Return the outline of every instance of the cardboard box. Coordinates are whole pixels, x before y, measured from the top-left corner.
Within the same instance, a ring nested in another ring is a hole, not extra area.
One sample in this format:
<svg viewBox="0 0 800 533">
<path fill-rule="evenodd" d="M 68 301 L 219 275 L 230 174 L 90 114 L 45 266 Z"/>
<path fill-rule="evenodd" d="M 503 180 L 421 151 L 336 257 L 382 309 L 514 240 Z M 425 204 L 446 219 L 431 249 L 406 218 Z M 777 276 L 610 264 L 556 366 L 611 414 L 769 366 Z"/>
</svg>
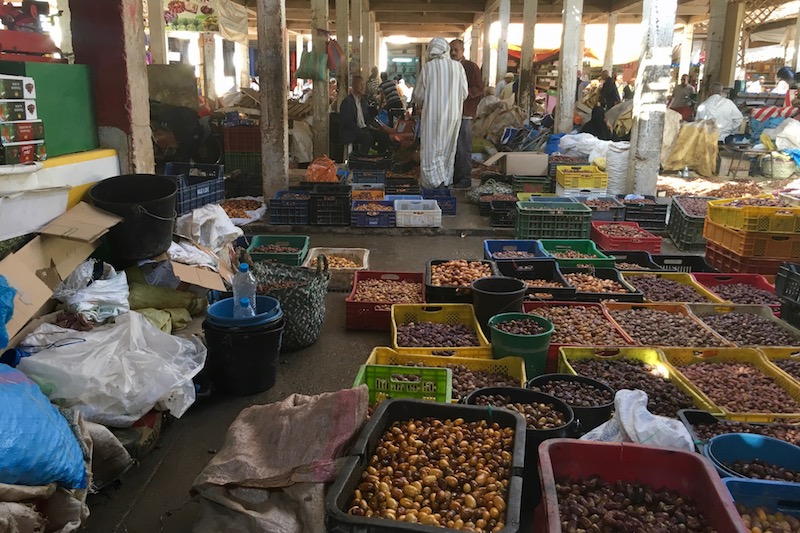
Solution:
<svg viewBox="0 0 800 533">
<path fill-rule="evenodd" d="M 25 99 L 24 78 L 20 76 L 8 76 L 2 75 L 0 78 L 0 99 Z"/>
<path fill-rule="evenodd" d="M 38 119 L 37 105 L 34 100 L 18 100 L 0 99 L 0 122 L 28 121 Z"/>
<path fill-rule="evenodd" d="M 41 140 L 45 140 L 44 123 L 40 120 L 34 121 L 12 122 L 4 123 L 0 123 L 0 144 L 4 144 Z"/>
<path fill-rule="evenodd" d="M 548 163 L 549 159 L 548 154 L 532 152 L 499 152 L 482 163 L 487 166 L 497 163 L 505 175 L 533 176 L 548 176 Z"/>
<path fill-rule="evenodd" d="M 0 240 L 8 239 L 37 232 L 40 228 L 66 213 L 70 187 L 54 187 L 0 195 Z"/>
<path fill-rule="evenodd" d="M 43 161 L 47 159 L 47 153 L 44 141 L 32 141 L 28 142 L 12 143 L 3 144 L 0 148 L 0 164 L 6 165 L 21 164 L 38 161 Z"/>
</svg>

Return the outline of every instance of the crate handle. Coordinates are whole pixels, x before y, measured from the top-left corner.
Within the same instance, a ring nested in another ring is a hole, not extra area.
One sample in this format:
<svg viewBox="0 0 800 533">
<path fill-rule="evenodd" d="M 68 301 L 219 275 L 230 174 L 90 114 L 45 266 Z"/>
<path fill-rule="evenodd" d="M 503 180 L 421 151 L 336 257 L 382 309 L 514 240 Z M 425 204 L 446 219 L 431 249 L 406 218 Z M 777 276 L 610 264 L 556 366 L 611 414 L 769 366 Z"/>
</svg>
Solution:
<svg viewBox="0 0 800 533">
<path fill-rule="evenodd" d="M 769 237 L 771 238 L 770 239 L 774 241 L 788 241 L 790 237 L 786 236 L 777 235 L 773 235 Z"/>
<path fill-rule="evenodd" d="M 619 349 L 599 349 L 593 351 L 593 355 L 600 357 L 613 357 L 617 356 L 621 353 Z"/>
<path fill-rule="evenodd" d="M 719 355 L 719 349 L 711 349 L 693 350 L 691 354 L 693 358 L 704 359 L 714 357 Z"/>
<path fill-rule="evenodd" d="M 420 309 L 422 312 L 429 313 L 435 313 L 443 311 L 445 309 L 441 306 L 424 306 Z"/>
<path fill-rule="evenodd" d="M 777 511 L 784 513 L 794 514 L 800 511 L 800 501 L 794 500 L 779 500 L 776 504 Z"/>
<path fill-rule="evenodd" d="M 380 276 L 381 281 L 382 280 L 393 280 L 397 281 L 400 280 L 400 276 L 398 274 L 390 273 L 385 273 Z"/>
<path fill-rule="evenodd" d="M 721 275 L 719 276 L 714 276 L 713 280 L 723 282 L 727 281 L 730 281 L 734 279 L 732 276 L 727 276 Z"/>
</svg>

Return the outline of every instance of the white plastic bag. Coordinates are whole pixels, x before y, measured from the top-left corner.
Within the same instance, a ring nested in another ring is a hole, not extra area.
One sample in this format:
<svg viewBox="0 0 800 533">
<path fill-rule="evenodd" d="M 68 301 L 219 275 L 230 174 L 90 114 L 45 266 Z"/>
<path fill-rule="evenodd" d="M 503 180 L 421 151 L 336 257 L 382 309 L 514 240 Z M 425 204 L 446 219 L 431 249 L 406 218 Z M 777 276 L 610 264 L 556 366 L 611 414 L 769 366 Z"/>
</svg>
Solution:
<svg viewBox="0 0 800 533">
<path fill-rule="evenodd" d="M 234 242 L 243 235 L 243 231 L 235 225 L 220 206 L 216 204 L 208 204 L 178 218 L 176 222 L 176 233 L 189 239 L 217 253 L 227 245 Z"/>
<path fill-rule="evenodd" d="M 584 435 L 581 440 L 608 442 L 630 442 L 647 445 L 683 449 L 694 452 L 694 444 L 688 431 L 681 421 L 651 414 L 647 409 L 648 396 L 644 391 L 624 389 L 617 391 L 615 398 L 615 413 L 612 419 Z"/>
<path fill-rule="evenodd" d="M 796 149 L 800 148 L 800 122 L 792 118 L 786 118 L 775 130 L 775 143 L 778 150 L 783 150 Z"/>
<path fill-rule="evenodd" d="M 559 141 L 559 152 L 565 155 L 572 156 L 577 156 L 588 157 L 598 144 L 608 142 L 597 139 L 593 134 L 586 133 L 564 135 Z"/>
<path fill-rule="evenodd" d="M 95 259 L 90 259 L 78 266 L 54 291 L 54 297 L 66 305 L 67 311 L 80 314 L 90 320 L 99 323 L 129 311 L 127 277 L 124 271 L 119 273 L 110 265 L 103 263 L 103 273 L 100 279 L 94 281 L 93 274 L 96 263 Z"/>
<path fill-rule="evenodd" d="M 608 175 L 608 184 L 607 191 L 610 196 L 626 193 L 627 185 L 628 168 L 630 149 L 630 142 L 613 142 L 609 144 L 606 159 L 606 171 Z"/>
<path fill-rule="evenodd" d="M 197 338 L 187 339 L 163 333 L 139 313 L 132 311 L 117 318 L 116 323 L 104 325 L 89 332 L 78 332 L 49 324 L 41 325 L 21 343 L 20 348 L 33 354 L 23 358 L 17 368 L 38 384 L 50 400 L 60 405 L 78 410 L 90 421 L 113 427 L 128 427 L 161 401 L 176 418 L 182 416 L 195 400 L 195 391 L 192 379 L 202 368 L 206 357 L 206 349 Z"/>
</svg>

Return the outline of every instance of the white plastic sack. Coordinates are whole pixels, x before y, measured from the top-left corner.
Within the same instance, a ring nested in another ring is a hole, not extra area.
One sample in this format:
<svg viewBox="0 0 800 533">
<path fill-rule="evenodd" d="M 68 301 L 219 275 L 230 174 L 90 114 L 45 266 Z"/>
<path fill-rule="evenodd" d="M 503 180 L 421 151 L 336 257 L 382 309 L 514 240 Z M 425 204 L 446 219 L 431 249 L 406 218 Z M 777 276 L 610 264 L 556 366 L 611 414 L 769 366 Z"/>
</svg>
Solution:
<svg viewBox="0 0 800 533">
<path fill-rule="evenodd" d="M 129 311 L 129 305 L 128 301 L 129 291 L 125 271 L 117 273 L 111 265 L 103 263 L 103 272 L 101 279 L 93 280 L 93 273 L 95 268 L 96 260 L 90 259 L 78 266 L 54 291 L 54 298 L 65 304 L 67 311 L 80 314 L 89 320 L 99 323 Z"/>
<path fill-rule="evenodd" d="M 588 157 L 589 164 L 593 164 L 596 159 L 607 159 L 608 148 L 612 141 L 604 141 L 598 140 L 598 143 L 594 147 Z"/>
<path fill-rule="evenodd" d="M 176 222 L 176 233 L 218 253 L 226 245 L 234 242 L 243 235 L 243 231 L 235 225 L 227 215 L 222 207 L 216 204 L 208 204 L 178 218 Z"/>
<path fill-rule="evenodd" d="M 559 141 L 559 152 L 565 155 L 572 156 L 588 157 L 598 144 L 608 142 L 597 139 L 595 136 L 588 133 L 566 134 Z"/>
<path fill-rule="evenodd" d="M 190 242 L 181 238 L 178 242 L 172 242 L 166 253 L 170 260 L 189 265 L 206 267 L 217 273 L 219 269 L 218 262 L 216 256 L 202 250 Z"/>
<path fill-rule="evenodd" d="M 161 401 L 176 418 L 182 416 L 195 400 L 195 391 L 192 379 L 203 367 L 207 352 L 203 344 L 195 338 L 187 339 L 163 333 L 139 313 L 132 311 L 117 318 L 116 323 L 104 325 L 89 332 L 78 332 L 49 324 L 41 325 L 21 343 L 20 347 L 35 353 L 23 358 L 18 368 L 38 384 L 50 400 L 60 405 L 80 411 L 87 420 L 113 427 L 128 427 Z M 38 353 L 35 347 L 43 347 Z"/>
<path fill-rule="evenodd" d="M 648 396 L 644 391 L 624 389 L 617 391 L 615 398 L 615 413 L 612 419 L 584 435 L 581 440 L 608 442 L 630 442 L 647 445 L 681 449 L 694 452 L 694 444 L 688 431 L 681 421 L 651 414 L 647 409 Z"/>
<path fill-rule="evenodd" d="M 800 122 L 792 118 L 786 118 L 775 130 L 775 139 L 776 147 L 780 150 L 800 149 Z"/>
<path fill-rule="evenodd" d="M 608 145 L 608 150 L 606 158 L 606 171 L 608 175 L 608 184 L 607 191 L 609 195 L 625 194 L 627 186 L 628 167 L 630 151 L 630 142 L 613 142 Z"/>
</svg>

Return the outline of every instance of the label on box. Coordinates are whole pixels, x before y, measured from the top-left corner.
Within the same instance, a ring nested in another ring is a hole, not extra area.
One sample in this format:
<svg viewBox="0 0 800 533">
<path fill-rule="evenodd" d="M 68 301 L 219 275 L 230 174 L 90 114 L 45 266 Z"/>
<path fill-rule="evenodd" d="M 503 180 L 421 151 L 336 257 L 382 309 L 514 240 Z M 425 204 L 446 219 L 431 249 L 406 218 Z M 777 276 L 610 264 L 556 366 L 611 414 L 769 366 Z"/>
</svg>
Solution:
<svg viewBox="0 0 800 533">
<path fill-rule="evenodd" d="M 40 121 L 0 123 L 0 144 L 6 145 L 6 144 L 32 141 L 45 139 L 43 122 L 39 120 Z"/>
<path fill-rule="evenodd" d="M 30 120 L 35 120 L 38 118 L 36 101 L 32 100 L 0 100 L 0 122 L 10 122 Z"/>
<path fill-rule="evenodd" d="M 27 100 L 36 99 L 36 87 L 33 78 L 29 77 L 23 77 L 23 98 Z"/>
<path fill-rule="evenodd" d="M 24 93 L 24 80 L 22 77 L 10 76 L 0 76 L 0 99 L 21 99 L 25 98 Z"/>
<path fill-rule="evenodd" d="M 44 141 L 34 141 L 26 143 L 13 143 L 4 145 L 0 150 L 0 164 L 19 164 L 37 161 L 42 161 L 46 160 L 46 149 Z"/>
</svg>

